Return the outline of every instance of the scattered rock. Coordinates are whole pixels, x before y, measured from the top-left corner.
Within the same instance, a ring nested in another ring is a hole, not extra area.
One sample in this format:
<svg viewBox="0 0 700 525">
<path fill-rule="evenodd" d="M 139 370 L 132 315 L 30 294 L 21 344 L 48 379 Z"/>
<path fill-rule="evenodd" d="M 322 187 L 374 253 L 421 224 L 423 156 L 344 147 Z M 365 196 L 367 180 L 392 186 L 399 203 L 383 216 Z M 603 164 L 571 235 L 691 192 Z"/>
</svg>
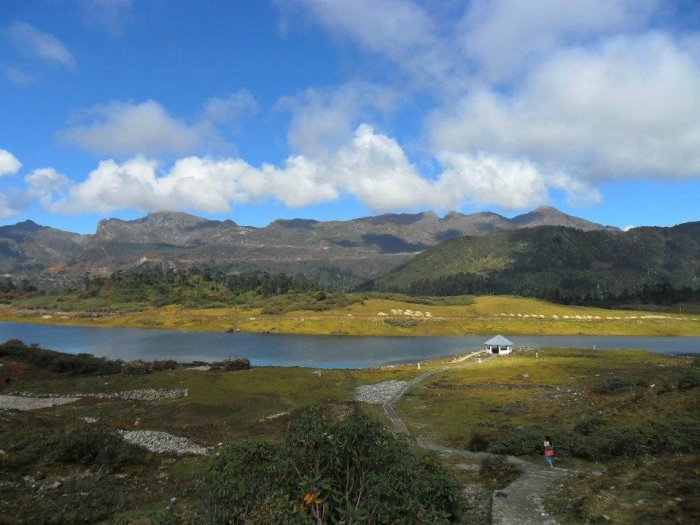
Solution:
<svg viewBox="0 0 700 525">
<path fill-rule="evenodd" d="M 365 385 L 357 387 L 356 392 L 356 400 L 371 404 L 383 404 L 391 399 L 403 388 L 409 383 L 407 381 L 393 380 L 389 380 L 383 382 L 370 385 Z"/>
<path fill-rule="evenodd" d="M 7 396 L 0 396 L 1 397 L 12 397 L 59 400 L 60 399 L 72 399 L 65 402 L 72 402 L 79 398 L 90 397 L 100 399 L 112 399 L 135 400 L 151 401 L 160 400 L 177 399 L 183 397 L 188 397 L 188 389 L 142 389 L 140 390 L 131 390 L 111 393 L 67 394 L 58 394 L 44 393 L 40 394 L 32 392 L 14 392 Z M 53 404 L 65 404 L 57 402 Z M 2 404 L 0 401 L 0 408 Z"/>
<path fill-rule="evenodd" d="M 125 431 L 118 431 L 125 440 L 137 445 L 141 446 L 152 452 L 163 453 L 189 454 L 200 455 L 209 455 L 211 452 L 210 448 L 200 446 L 186 438 L 175 436 L 166 432 L 141 430 L 133 431 Z"/>
</svg>

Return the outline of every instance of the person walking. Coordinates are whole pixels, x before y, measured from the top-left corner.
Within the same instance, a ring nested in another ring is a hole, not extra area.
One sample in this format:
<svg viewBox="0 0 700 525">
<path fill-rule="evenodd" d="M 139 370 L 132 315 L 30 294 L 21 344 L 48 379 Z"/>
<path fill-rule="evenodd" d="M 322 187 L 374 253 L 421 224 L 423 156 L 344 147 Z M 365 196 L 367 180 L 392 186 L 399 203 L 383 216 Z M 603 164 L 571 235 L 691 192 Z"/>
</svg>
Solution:
<svg viewBox="0 0 700 525">
<path fill-rule="evenodd" d="M 552 440 L 550 436 L 546 436 L 544 442 L 544 456 L 547 467 L 552 468 L 554 467 L 553 463 L 553 459 L 554 453 Z"/>
</svg>

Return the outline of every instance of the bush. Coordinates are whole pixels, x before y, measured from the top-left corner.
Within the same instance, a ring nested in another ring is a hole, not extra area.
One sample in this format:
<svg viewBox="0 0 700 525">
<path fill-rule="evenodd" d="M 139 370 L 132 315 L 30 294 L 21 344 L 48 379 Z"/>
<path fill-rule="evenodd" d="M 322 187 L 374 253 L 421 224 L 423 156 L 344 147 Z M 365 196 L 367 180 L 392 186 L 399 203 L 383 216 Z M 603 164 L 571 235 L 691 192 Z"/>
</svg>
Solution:
<svg viewBox="0 0 700 525">
<path fill-rule="evenodd" d="M 406 328 L 413 327 L 417 325 L 417 321 L 413 319 L 386 319 L 384 322 L 388 325 L 398 327 Z"/>
<path fill-rule="evenodd" d="M 688 390 L 700 387 L 700 367 L 692 366 L 692 367 L 682 371 L 679 375 L 677 381 L 677 385 L 678 389 L 684 390 Z"/>
<path fill-rule="evenodd" d="M 497 489 L 502 489 L 517 479 L 523 472 L 519 466 L 508 461 L 503 457 L 490 457 L 483 460 L 482 464 L 479 471 L 479 477 L 486 483 Z"/>
<path fill-rule="evenodd" d="M 406 444 L 377 422 L 356 411 L 342 419 L 334 418 L 328 408 L 316 406 L 304 411 L 290 429 L 281 445 L 273 445 L 257 441 L 233 442 L 215 458 L 202 482 L 202 490 L 209 498 L 202 510 L 201 521 L 209 523 L 257 524 L 278 523 L 416 523 L 435 524 L 456 522 L 463 509 L 461 487 L 433 455 L 414 455 Z"/>
<path fill-rule="evenodd" d="M 471 437 L 468 444 L 468 449 L 472 451 L 487 451 L 489 444 L 489 437 L 481 433 L 475 432 Z"/>
<path fill-rule="evenodd" d="M 57 444 L 55 460 L 64 463 L 75 463 L 87 466 L 96 466 L 116 469 L 131 465 L 141 464 L 145 461 L 148 454 L 142 448 L 124 441 L 120 436 L 109 430 L 98 427 L 88 427 L 83 429 L 70 431 L 62 436 Z"/>
<path fill-rule="evenodd" d="M 64 426 L 56 426 L 54 420 L 30 417 L 23 423 L 30 428 L 23 429 L 18 437 L 5 437 L 3 445 L 7 453 L 0 456 L 0 471 L 13 476 L 18 476 L 27 472 L 33 472 L 37 466 L 52 464 L 77 464 L 85 467 L 110 470 L 119 470 L 127 466 L 140 465 L 148 462 L 150 456 L 145 450 L 125 441 L 117 434 L 107 429 L 90 425 Z"/>
<path fill-rule="evenodd" d="M 18 362 L 27 363 L 38 369 L 60 374 L 75 375 L 102 375 L 119 373 L 121 367 L 121 362 L 96 357 L 90 354 L 83 353 L 75 355 L 43 349 L 33 344 L 28 346 L 18 339 L 12 339 L 0 344 L 0 357 L 8 358 Z"/>
<path fill-rule="evenodd" d="M 542 444 L 545 435 L 548 434 L 553 436 L 555 444 L 559 442 L 558 437 L 561 433 L 554 432 L 550 430 L 546 432 L 538 428 L 527 428 L 514 430 L 506 433 L 501 433 L 493 437 L 487 449 L 491 452 L 499 454 L 522 455 L 538 454 L 542 452 Z"/>
<path fill-rule="evenodd" d="M 627 456 L 636 456 L 644 453 L 644 438 L 638 430 L 624 426 L 609 425 L 600 427 L 593 433 L 583 439 L 575 439 L 571 448 L 571 455 L 595 461 L 604 460 Z"/>
<path fill-rule="evenodd" d="M 613 394 L 622 392 L 633 391 L 638 388 L 648 386 L 648 382 L 642 378 L 608 378 L 594 390 L 601 394 Z"/>
</svg>

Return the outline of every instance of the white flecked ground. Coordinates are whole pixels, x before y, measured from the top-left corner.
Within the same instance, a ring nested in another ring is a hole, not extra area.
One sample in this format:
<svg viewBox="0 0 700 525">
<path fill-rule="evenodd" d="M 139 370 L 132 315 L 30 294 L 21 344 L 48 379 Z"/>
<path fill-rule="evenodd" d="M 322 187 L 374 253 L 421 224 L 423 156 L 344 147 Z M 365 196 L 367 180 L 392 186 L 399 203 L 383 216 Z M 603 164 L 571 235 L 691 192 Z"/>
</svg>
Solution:
<svg viewBox="0 0 700 525">
<path fill-rule="evenodd" d="M 188 389 L 143 389 L 139 390 L 132 390 L 110 393 L 97 393 L 85 394 L 81 393 L 61 394 L 57 394 L 45 393 L 39 394 L 31 392 L 11 392 L 10 396 L 30 398 L 76 398 L 91 397 L 101 399 L 113 399 L 136 400 L 151 401 L 160 400 L 175 399 L 188 396 Z"/>
<path fill-rule="evenodd" d="M 24 397 L 4 395 L 0 395 L 0 409 L 13 409 L 25 411 L 41 409 L 71 403 L 77 401 L 77 398 L 73 397 Z"/>
<path fill-rule="evenodd" d="M 365 385 L 357 387 L 356 392 L 356 400 L 367 403 L 374 404 L 382 404 L 388 401 L 404 387 L 409 383 L 407 381 L 393 380 L 389 380 L 383 382 L 369 385 Z"/>
<path fill-rule="evenodd" d="M 191 454 L 198 455 L 207 455 L 211 453 L 210 449 L 199 445 L 186 438 L 175 436 L 166 432 L 141 430 L 133 431 L 125 431 L 118 431 L 125 440 L 137 445 L 141 446 L 152 452 L 161 453 Z"/>
</svg>

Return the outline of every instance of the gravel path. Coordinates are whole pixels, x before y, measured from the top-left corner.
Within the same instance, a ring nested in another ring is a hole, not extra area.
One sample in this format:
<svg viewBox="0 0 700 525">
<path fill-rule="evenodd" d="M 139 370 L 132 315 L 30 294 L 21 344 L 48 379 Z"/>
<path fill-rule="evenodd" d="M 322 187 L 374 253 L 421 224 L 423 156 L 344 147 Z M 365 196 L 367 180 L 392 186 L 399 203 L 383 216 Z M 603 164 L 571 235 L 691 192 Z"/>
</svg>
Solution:
<svg viewBox="0 0 700 525">
<path fill-rule="evenodd" d="M 558 525 L 557 521 L 544 510 L 543 497 L 551 491 L 555 485 L 562 482 L 566 477 L 575 472 L 565 469 L 539 466 L 514 456 L 504 456 L 508 461 L 517 465 L 523 470 L 523 474 L 506 488 L 495 492 L 492 498 L 491 512 L 493 525 Z M 391 422 L 395 432 L 408 433 L 408 429 L 394 410 L 394 406 L 409 389 L 431 376 L 461 366 L 450 366 L 438 371 L 432 371 L 424 373 L 407 383 L 383 403 L 384 412 Z M 419 439 L 418 444 L 424 448 L 444 455 L 483 459 L 497 455 L 484 452 L 475 452 L 448 448 L 433 444 L 422 443 Z M 465 357 L 473 357 L 479 353 L 474 353 Z"/>
<path fill-rule="evenodd" d="M 24 411 L 42 409 L 70 403 L 77 401 L 78 398 L 72 397 L 25 397 L 6 395 L 0 395 L 0 409 L 14 409 Z"/>
</svg>

